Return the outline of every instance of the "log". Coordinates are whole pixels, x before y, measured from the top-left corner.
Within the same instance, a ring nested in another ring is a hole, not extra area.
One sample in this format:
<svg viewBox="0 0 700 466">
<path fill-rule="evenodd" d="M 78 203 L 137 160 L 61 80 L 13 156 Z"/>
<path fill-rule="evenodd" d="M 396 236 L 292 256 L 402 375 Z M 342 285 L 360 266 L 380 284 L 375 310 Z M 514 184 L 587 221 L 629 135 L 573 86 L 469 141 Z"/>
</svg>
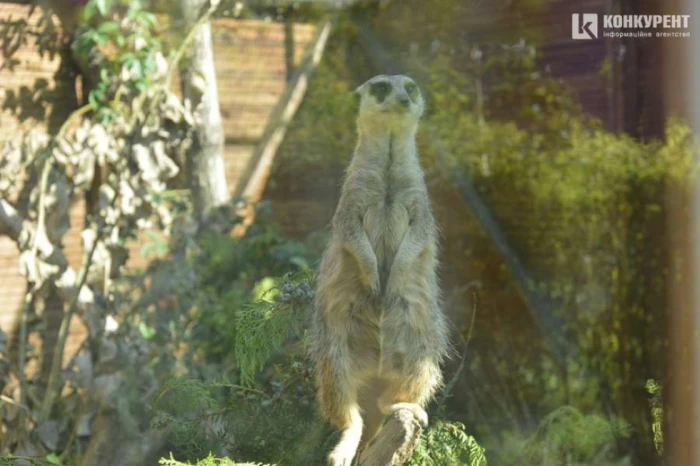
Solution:
<svg viewBox="0 0 700 466">
<path fill-rule="evenodd" d="M 422 430 L 420 423 L 410 410 L 403 409 L 396 412 L 386 423 L 378 434 L 361 453 L 359 457 L 359 466 L 402 466 L 408 461 L 418 444 Z"/>
</svg>

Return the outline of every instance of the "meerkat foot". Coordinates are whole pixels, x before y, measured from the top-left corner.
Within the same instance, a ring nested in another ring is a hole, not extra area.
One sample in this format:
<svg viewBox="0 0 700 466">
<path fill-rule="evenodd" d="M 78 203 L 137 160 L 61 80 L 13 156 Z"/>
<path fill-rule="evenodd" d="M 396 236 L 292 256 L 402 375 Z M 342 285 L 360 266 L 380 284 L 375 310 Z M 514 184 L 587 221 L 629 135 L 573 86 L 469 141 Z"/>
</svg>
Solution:
<svg viewBox="0 0 700 466">
<path fill-rule="evenodd" d="M 380 407 L 380 409 L 385 415 L 390 416 L 400 410 L 406 410 L 410 411 L 423 427 L 427 427 L 428 423 L 428 416 L 425 410 L 419 405 L 415 403 L 400 402 Z"/>
<path fill-rule="evenodd" d="M 351 466 L 358 449 L 361 439 L 363 428 L 363 421 L 359 411 L 359 407 L 353 406 L 348 410 L 349 422 L 343 430 L 339 442 L 330 454 L 328 458 L 328 462 L 329 466 Z"/>
<path fill-rule="evenodd" d="M 357 445 L 353 445 L 348 442 L 342 442 L 338 444 L 328 457 L 328 466 L 351 466 L 357 450 Z"/>
</svg>

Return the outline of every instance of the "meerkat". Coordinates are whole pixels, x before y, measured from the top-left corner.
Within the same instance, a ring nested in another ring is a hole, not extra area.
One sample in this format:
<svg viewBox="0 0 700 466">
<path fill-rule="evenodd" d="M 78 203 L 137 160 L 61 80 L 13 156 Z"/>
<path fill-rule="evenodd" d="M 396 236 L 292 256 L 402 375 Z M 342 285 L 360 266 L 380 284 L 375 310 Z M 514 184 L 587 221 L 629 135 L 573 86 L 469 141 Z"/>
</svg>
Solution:
<svg viewBox="0 0 700 466">
<path fill-rule="evenodd" d="M 446 323 L 442 312 L 437 274 L 438 231 L 418 156 L 415 138 L 418 123 L 424 109 L 424 100 L 416 83 L 408 77 L 379 75 L 369 80 L 356 90 L 360 100 L 357 122 L 358 140 L 351 163 L 347 169 L 340 199 L 332 221 L 331 238 L 320 263 L 311 329 L 311 355 L 314 363 L 318 400 L 323 415 L 341 431 L 340 441 L 327 458 L 330 466 L 350 466 L 357 452 L 374 438 L 386 418 L 401 409 L 409 409 L 424 426 L 429 421 L 424 408 L 442 382 L 440 366 L 447 349 Z"/>
</svg>

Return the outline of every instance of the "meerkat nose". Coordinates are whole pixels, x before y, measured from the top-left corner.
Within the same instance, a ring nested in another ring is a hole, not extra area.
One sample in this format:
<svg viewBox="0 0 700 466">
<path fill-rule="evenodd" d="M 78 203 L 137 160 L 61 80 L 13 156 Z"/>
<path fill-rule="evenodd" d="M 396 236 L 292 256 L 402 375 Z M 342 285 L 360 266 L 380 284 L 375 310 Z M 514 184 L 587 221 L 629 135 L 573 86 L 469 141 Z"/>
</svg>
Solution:
<svg viewBox="0 0 700 466">
<path fill-rule="evenodd" d="M 410 105 L 410 100 L 407 96 L 403 96 L 399 98 L 399 100 L 400 104 L 405 107 L 409 107 Z"/>
</svg>

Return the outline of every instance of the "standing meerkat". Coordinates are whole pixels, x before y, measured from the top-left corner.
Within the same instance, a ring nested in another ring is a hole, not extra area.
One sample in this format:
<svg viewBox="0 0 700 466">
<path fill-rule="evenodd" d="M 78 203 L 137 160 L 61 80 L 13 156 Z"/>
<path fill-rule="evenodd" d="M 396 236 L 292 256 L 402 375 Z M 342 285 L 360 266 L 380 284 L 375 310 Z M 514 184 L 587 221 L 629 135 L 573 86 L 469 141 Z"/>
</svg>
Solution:
<svg viewBox="0 0 700 466">
<path fill-rule="evenodd" d="M 361 444 L 366 445 L 378 432 L 386 417 L 401 409 L 409 409 L 424 426 L 428 421 L 425 406 L 442 382 L 440 364 L 447 350 L 446 324 L 441 308 L 437 276 L 437 228 L 416 147 L 415 134 L 425 104 L 418 87 L 409 77 L 380 75 L 366 82 L 355 91 L 361 97 L 357 125 L 359 138 L 352 160 L 347 170 L 340 200 L 332 222 L 331 238 L 320 265 L 311 333 L 311 353 L 314 363 L 319 402 L 323 415 L 342 432 L 340 441 L 329 456 L 331 466 L 350 466 Z"/>
</svg>

